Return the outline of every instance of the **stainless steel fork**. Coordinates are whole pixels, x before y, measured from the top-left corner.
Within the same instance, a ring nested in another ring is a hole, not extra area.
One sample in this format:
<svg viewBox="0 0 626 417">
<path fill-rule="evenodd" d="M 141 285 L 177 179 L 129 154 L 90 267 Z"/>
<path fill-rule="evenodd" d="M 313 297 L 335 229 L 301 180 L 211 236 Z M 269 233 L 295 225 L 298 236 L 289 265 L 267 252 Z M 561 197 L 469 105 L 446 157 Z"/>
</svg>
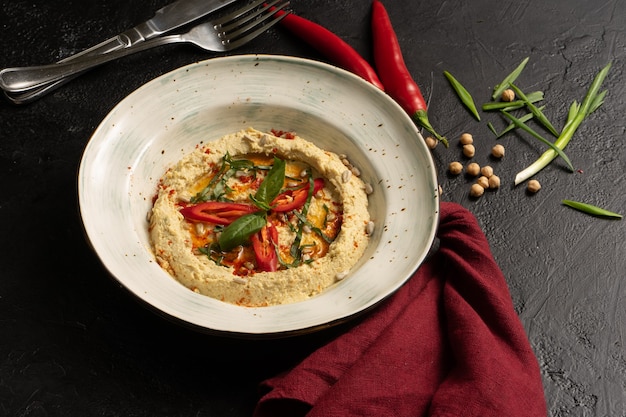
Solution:
<svg viewBox="0 0 626 417">
<path fill-rule="evenodd" d="M 221 52 L 229 51 L 239 47 L 249 42 L 269 29 L 287 15 L 289 11 L 284 9 L 289 5 L 289 1 L 276 0 L 259 7 L 268 0 L 258 0 L 223 17 L 196 26 L 186 33 L 160 37 L 149 40 L 126 49 L 113 51 L 105 54 L 78 58 L 68 62 L 37 66 L 7 68 L 0 71 L 0 86 L 7 94 L 9 98 L 22 96 L 30 94 L 44 94 L 48 91 L 38 92 L 40 90 L 45 90 L 47 85 L 60 81 L 66 77 L 75 75 L 97 66 L 128 55 L 162 45 L 181 42 L 190 43 L 208 51 Z"/>
</svg>

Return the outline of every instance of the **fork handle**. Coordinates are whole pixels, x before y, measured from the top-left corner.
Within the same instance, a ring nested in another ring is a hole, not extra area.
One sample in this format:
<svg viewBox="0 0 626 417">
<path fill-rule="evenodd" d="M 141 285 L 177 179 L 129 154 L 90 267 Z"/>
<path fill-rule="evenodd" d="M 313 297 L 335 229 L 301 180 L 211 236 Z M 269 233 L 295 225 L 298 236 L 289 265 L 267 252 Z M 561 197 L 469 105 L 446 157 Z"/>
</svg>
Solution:
<svg viewBox="0 0 626 417">
<path fill-rule="evenodd" d="M 87 49 L 67 57 L 56 63 L 64 63 L 79 58 L 83 59 L 87 56 L 92 56 L 101 54 L 105 54 L 118 49 L 131 47 L 139 43 L 152 38 L 159 34 L 152 29 L 145 22 L 131 29 L 117 35 L 109 39 Z M 11 101 L 16 104 L 26 104 L 56 89 L 79 76 L 83 72 L 79 72 L 69 76 L 58 79 L 52 82 L 43 84 L 20 92 L 12 93 L 5 90 L 5 96 Z"/>
<path fill-rule="evenodd" d="M 48 65 L 4 68 L 0 73 L 0 87 L 7 92 L 12 93 L 18 93 L 56 81 L 68 76 L 76 74 L 119 58 L 123 57 L 158 46 L 170 43 L 177 42 L 181 40 L 179 35 L 171 35 L 149 40 L 124 49 L 117 49 L 105 54 L 99 55 L 87 55 L 83 57 L 77 57 L 67 61 Z"/>
</svg>

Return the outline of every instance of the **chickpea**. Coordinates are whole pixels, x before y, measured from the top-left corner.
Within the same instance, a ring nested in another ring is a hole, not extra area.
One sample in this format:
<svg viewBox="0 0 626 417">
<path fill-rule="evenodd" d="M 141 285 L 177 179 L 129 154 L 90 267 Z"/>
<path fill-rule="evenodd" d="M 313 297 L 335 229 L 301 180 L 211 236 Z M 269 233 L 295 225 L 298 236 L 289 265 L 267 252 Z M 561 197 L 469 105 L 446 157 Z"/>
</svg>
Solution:
<svg viewBox="0 0 626 417">
<path fill-rule="evenodd" d="M 463 145 L 463 153 L 467 158 L 471 158 L 474 157 L 475 153 L 475 149 L 474 145 L 470 144 L 465 144 L 467 145 Z"/>
<path fill-rule="evenodd" d="M 481 168 L 481 174 L 486 177 L 488 178 L 492 176 L 494 172 L 492 167 L 488 165 Z"/>
<path fill-rule="evenodd" d="M 541 185 L 538 181 L 533 179 L 534 180 L 530 180 L 527 185 L 527 190 L 532 193 L 536 193 L 537 192 L 541 189 Z"/>
<path fill-rule="evenodd" d="M 460 141 L 461 145 L 464 145 L 473 144 L 473 136 L 469 133 L 463 133 L 460 137 Z"/>
<path fill-rule="evenodd" d="M 466 168 L 466 173 L 471 176 L 478 176 L 480 172 L 480 167 L 478 163 L 472 162 Z"/>
<path fill-rule="evenodd" d="M 470 196 L 476 198 L 477 198 L 483 195 L 485 190 L 481 185 L 477 184 L 473 184 L 471 187 L 470 192 Z"/>
<path fill-rule="evenodd" d="M 480 186 L 485 189 L 488 188 L 489 188 L 489 180 L 486 176 L 482 176 L 477 179 L 476 184 Z"/>
<path fill-rule="evenodd" d="M 514 100 L 515 98 L 515 92 L 511 89 L 508 89 L 504 90 L 501 96 L 501 100 L 505 102 L 510 102 Z"/>
<path fill-rule="evenodd" d="M 427 147 L 432 150 L 433 148 L 434 150 L 438 143 L 438 142 L 435 138 L 428 136 L 430 137 L 426 137 L 425 140 Z"/>
<path fill-rule="evenodd" d="M 496 175 L 492 175 L 492 176 L 488 178 L 488 184 L 490 189 L 496 189 L 500 187 L 500 178 Z"/>
<path fill-rule="evenodd" d="M 505 151 L 504 145 L 498 144 L 493 147 L 491 152 L 493 157 L 497 158 L 501 158 L 504 157 Z"/>
<path fill-rule="evenodd" d="M 460 162 L 456 161 L 450 163 L 448 169 L 451 174 L 456 175 L 460 174 L 462 172 L 463 168 L 462 164 Z"/>
</svg>

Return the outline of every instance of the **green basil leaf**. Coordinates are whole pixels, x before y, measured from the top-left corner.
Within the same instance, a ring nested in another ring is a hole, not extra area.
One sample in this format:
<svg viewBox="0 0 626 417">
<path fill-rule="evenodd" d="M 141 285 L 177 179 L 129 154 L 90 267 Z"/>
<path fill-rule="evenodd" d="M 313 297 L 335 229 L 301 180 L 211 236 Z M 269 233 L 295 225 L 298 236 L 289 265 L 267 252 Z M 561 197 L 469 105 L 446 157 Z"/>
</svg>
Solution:
<svg viewBox="0 0 626 417">
<path fill-rule="evenodd" d="M 284 184 L 286 163 L 285 161 L 275 157 L 272 167 L 260 185 L 255 195 L 254 201 L 262 205 L 264 204 L 268 206 L 279 194 Z"/>
<path fill-rule="evenodd" d="M 245 215 L 239 218 L 223 229 L 218 242 L 222 251 L 229 251 L 240 245 L 246 243 L 253 234 L 261 230 L 267 222 L 264 211 L 263 213 L 254 213 Z"/>
</svg>

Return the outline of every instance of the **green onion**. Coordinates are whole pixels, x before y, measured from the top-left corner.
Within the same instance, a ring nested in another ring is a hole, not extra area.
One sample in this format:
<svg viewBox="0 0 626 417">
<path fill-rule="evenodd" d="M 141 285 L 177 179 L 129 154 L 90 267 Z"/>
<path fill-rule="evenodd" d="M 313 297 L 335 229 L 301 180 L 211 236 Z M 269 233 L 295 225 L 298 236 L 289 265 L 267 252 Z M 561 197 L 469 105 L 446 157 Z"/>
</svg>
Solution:
<svg viewBox="0 0 626 417">
<path fill-rule="evenodd" d="M 502 94 L 509 86 L 510 84 L 514 82 L 521 73 L 524 68 L 529 60 L 529 57 L 526 57 L 518 66 L 515 70 L 510 73 L 500 84 L 496 86 L 493 93 L 492 98 L 494 100 L 498 99 Z"/>
<path fill-rule="evenodd" d="M 510 123 L 501 133 L 497 134 L 496 135 L 498 139 L 510 131 L 517 127 L 515 123 Z M 518 118 L 519 122 L 524 123 L 525 123 L 533 118 L 534 116 L 532 113 L 528 113 Z M 542 111 L 545 106 L 542 106 L 538 108 Z M 503 110 L 504 113 L 507 110 Z"/>
<path fill-rule="evenodd" d="M 529 110 L 534 116 L 536 120 L 549 130 L 556 138 L 560 135 L 554 127 L 541 110 L 538 109 L 534 104 L 530 102 L 525 94 L 517 87 L 513 84 L 510 84 L 511 89 L 513 89 L 516 94 L 521 100 L 526 102 L 526 106 Z"/>
<path fill-rule="evenodd" d="M 502 110 L 502 114 L 511 120 L 514 125 L 519 128 L 525 131 L 542 142 L 547 145 L 555 151 L 566 163 L 569 168 L 573 173 L 574 169 L 570 160 L 564 152 L 554 144 L 544 138 L 520 120 L 506 112 Z"/>
<path fill-rule="evenodd" d="M 444 71 L 444 74 L 448 80 L 462 102 L 468 109 L 477 120 L 480 121 L 480 117 L 473 99 L 471 95 L 459 81 L 455 79 L 453 75 L 447 71 Z"/>
<path fill-rule="evenodd" d="M 621 219 L 623 216 L 620 214 L 589 204 L 576 201 L 568 200 L 567 199 L 562 201 L 562 204 L 594 216 L 612 218 Z"/>
<path fill-rule="evenodd" d="M 555 146 L 562 150 L 566 147 L 576 131 L 585 118 L 602 105 L 606 92 L 607 91 L 599 92 L 600 88 L 610 69 L 612 63 L 608 63 L 595 77 L 581 105 L 578 105 L 575 101 L 572 105 L 568 114 L 568 119 L 561 133 L 554 143 Z M 515 186 L 523 182 L 534 175 L 550 163 L 559 154 L 555 151 L 551 148 L 545 152 L 531 165 L 516 175 L 515 182 Z"/>
<path fill-rule="evenodd" d="M 511 102 L 497 101 L 484 103 L 481 110 L 486 111 L 501 110 L 510 111 L 518 109 L 526 106 L 526 101 L 522 100 L 516 100 Z M 534 103 L 543 100 L 544 96 L 542 91 L 527 93 L 526 97 L 529 102 Z"/>
</svg>

